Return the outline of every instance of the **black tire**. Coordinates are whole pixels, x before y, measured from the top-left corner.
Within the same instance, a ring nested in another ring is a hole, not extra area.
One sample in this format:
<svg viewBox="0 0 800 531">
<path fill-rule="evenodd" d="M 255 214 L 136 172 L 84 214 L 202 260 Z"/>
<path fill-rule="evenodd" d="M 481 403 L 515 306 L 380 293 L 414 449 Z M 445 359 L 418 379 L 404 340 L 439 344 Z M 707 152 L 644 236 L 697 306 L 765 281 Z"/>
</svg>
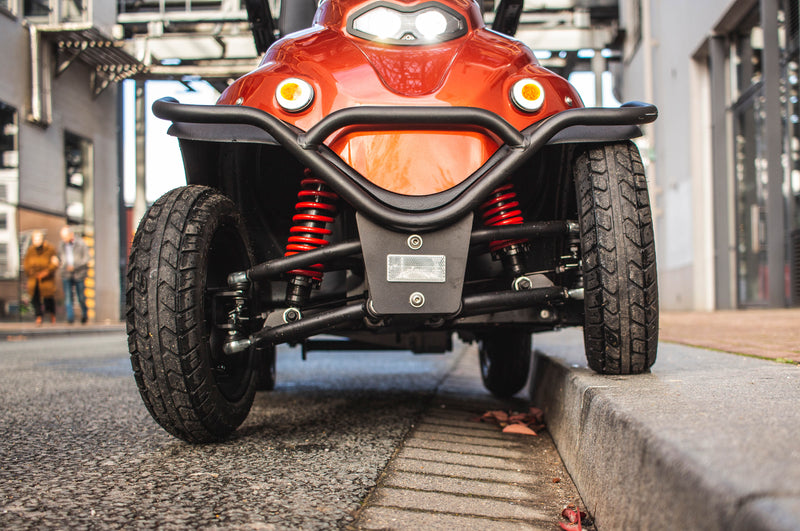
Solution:
<svg viewBox="0 0 800 531">
<path fill-rule="evenodd" d="M 133 242 L 127 275 L 127 328 L 131 362 L 136 382 L 146 407 L 153 417 L 167 432 L 188 442 L 199 443 L 223 440 L 241 424 L 249 413 L 255 393 L 257 361 L 254 350 L 230 357 L 221 352 L 226 332 L 212 325 L 211 292 L 226 289 L 228 273 L 248 268 L 252 262 L 241 215 L 232 201 L 214 190 L 199 186 L 187 186 L 170 191 L 152 205 L 140 223 Z"/>
<path fill-rule="evenodd" d="M 509 398 L 521 390 L 527 382 L 530 368 L 532 343 L 531 334 L 520 332 L 508 332 L 506 333 L 495 333 L 483 337 L 479 342 L 479 358 L 483 385 L 495 396 L 501 398 Z"/>
<path fill-rule="evenodd" d="M 656 359 L 658 340 L 658 295 L 653 225 L 644 170 L 638 150 L 631 141 L 611 144 L 589 146 L 577 153 L 573 168 L 576 185 L 581 234 L 582 263 L 585 291 L 585 306 L 584 341 L 587 360 L 591 369 L 604 374 L 636 374 L 648 371 Z"/>
<path fill-rule="evenodd" d="M 257 376 L 256 391 L 273 391 L 276 383 L 276 350 L 274 345 L 265 347 L 258 347 L 256 353 L 259 364 L 257 371 Z"/>
</svg>

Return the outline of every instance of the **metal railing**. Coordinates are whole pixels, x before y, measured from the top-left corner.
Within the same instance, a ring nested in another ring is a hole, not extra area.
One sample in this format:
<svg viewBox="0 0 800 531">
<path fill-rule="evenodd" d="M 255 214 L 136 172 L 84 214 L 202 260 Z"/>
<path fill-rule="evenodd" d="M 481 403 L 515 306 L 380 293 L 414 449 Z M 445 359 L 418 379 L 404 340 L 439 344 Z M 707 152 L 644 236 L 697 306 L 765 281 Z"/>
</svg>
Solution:
<svg viewBox="0 0 800 531">
<path fill-rule="evenodd" d="M 243 9 L 242 0 L 118 0 L 118 13 L 156 13 L 163 14 L 176 12 L 231 11 L 238 11 Z"/>
</svg>

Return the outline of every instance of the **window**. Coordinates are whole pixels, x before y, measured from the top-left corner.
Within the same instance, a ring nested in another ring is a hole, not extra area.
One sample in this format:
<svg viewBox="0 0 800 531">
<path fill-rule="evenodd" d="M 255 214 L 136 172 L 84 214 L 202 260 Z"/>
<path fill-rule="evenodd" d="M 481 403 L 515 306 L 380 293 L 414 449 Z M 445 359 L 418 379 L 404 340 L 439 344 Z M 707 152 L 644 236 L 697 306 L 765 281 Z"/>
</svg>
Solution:
<svg viewBox="0 0 800 531">
<path fill-rule="evenodd" d="M 50 9 L 48 0 L 23 0 L 23 13 L 25 17 L 45 17 L 49 16 L 51 10 Z"/>
<path fill-rule="evenodd" d="M 0 230 L 7 230 L 8 228 L 8 214 L 5 212 L 0 212 Z"/>
<path fill-rule="evenodd" d="M 83 0 L 60 0 L 60 16 L 62 21 L 73 22 L 82 21 L 84 18 L 85 8 L 83 4 Z"/>
<path fill-rule="evenodd" d="M 0 169 L 9 169 L 18 167 L 18 159 L 17 142 L 18 134 L 17 113 L 15 108 L 0 101 Z"/>
<path fill-rule="evenodd" d="M 68 222 L 75 224 L 91 224 L 93 219 L 92 202 L 92 185 L 91 181 L 92 165 L 92 144 L 90 140 L 65 131 L 64 151 L 66 178 L 66 214 Z"/>
</svg>

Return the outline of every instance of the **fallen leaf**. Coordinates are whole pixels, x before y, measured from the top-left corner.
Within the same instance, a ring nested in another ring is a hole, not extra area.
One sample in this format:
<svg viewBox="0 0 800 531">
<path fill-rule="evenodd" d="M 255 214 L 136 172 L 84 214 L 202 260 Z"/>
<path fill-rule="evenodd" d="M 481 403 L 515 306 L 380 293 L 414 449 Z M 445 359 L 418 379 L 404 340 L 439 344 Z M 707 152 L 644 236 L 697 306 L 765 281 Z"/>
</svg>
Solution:
<svg viewBox="0 0 800 531">
<path fill-rule="evenodd" d="M 502 429 L 503 433 L 514 433 L 528 435 L 537 436 L 537 433 L 523 424 L 511 424 Z"/>
<path fill-rule="evenodd" d="M 562 517 L 567 518 L 570 523 L 561 522 L 559 524 L 562 530 L 567 531 L 582 531 L 582 527 L 581 523 L 582 519 L 586 518 L 586 513 L 583 512 L 576 508 L 574 504 L 569 504 L 562 512 Z"/>
<path fill-rule="evenodd" d="M 581 520 L 586 518 L 586 513 L 573 508 L 567 507 L 562 512 L 562 516 L 568 519 L 570 523 L 580 523 Z"/>
<path fill-rule="evenodd" d="M 493 418 L 498 422 L 507 422 L 509 418 L 509 416 L 506 412 L 499 410 L 494 410 L 496 411 L 491 411 L 486 414 L 490 415 Z"/>
<path fill-rule="evenodd" d="M 561 480 L 561 478 L 555 477 L 552 480 L 553 483 L 559 483 Z"/>
<path fill-rule="evenodd" d="M 538 423 L 543 423 L 544 417 L 544 412 L 540 409 L 535 407 L 531 407 L 529 408 L 529 412 L 528 414 Z"/>
<path fill-rule="evenodd" d="M 504 432 L 511 433 L 523 433 L 529 435 L 537 435 L 537 431 L 544 429 L 543 416 L 542 411 L 537 408 L 530 408 L 529 413 L 507 412 L 500 410 L 493 410 L 485 412 L 482 416 L 474 420 L 485 422 L 492 423 L 500 427 Z M 511 426 L 520 426 L 525 429 L 515 428 L 507 429 Z"/>
</svg>

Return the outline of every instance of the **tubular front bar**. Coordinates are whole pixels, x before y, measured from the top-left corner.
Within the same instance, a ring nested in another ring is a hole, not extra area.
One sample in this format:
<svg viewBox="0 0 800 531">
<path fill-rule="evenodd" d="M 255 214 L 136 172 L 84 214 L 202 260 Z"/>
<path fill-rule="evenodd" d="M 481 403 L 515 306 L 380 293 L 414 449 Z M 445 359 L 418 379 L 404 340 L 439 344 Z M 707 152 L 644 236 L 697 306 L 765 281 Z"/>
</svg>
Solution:
<svg viewBox="0 0 800 531">
<path fill-rule="evenodd" d="M 153 112 L 157 117 L 178 122 L 216 124 L 245 124 L 261 128 L 301 163 L 322 179 L 343 199 L 372 220 L 398 230 L 419 231 L 433 230 L 458 221 L 472 211 L 516 169 L 561 131 L 572 126 L 605 126 L 638 125 L 654 122 L 658 114 L 656 106 L 638 102 L 627 103 L 619 108 L 582 108 L 565 110 L 531 126 L 520 132 L 499 116 L 486 110 L 462 107 L 360 107 L 340 110 L 332 113 L 306 132 L 256 108 L 224 105 L 183 105 L 173 98 L 163 98 L 153 103 Z M 505 143 L 491 158 L 465 181 L 471 182 L 454 198 L 432 209 L 410 212 L 379 201 L 367 191 L 367 180 L 323 144 L 326 138 L 343 127 L 361 124 L 385 124 L 409 126 L 434 124 L 478 127 L 491 131 Z"/>
</svg>

